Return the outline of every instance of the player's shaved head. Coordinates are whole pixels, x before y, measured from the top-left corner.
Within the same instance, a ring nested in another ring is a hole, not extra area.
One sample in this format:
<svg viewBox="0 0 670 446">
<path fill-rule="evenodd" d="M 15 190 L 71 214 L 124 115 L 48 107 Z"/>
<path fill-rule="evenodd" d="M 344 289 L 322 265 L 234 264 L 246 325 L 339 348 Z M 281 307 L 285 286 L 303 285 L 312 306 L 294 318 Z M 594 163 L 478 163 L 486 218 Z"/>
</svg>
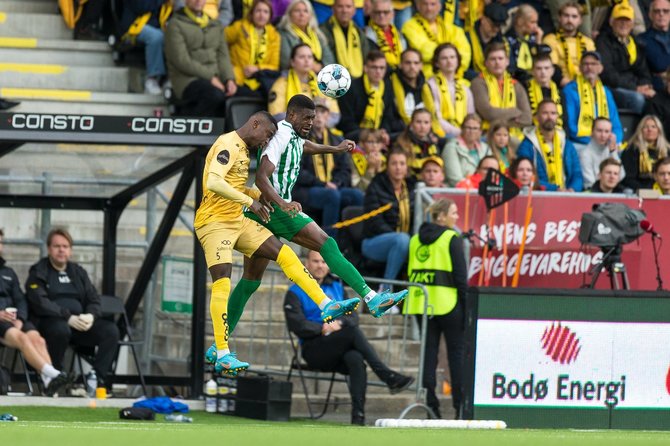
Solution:
<svg viewBox="0 0 670 446">
<path fill-rule="evenodd" d="M 256 112 L 250 116 L 251 121 L 256 120 L 263 122 L 267 122 L 272 125 L 276 129 L 278 126 L 276 119 L 267 111 L 263 110 L 261 111 Z"/>
</svg>

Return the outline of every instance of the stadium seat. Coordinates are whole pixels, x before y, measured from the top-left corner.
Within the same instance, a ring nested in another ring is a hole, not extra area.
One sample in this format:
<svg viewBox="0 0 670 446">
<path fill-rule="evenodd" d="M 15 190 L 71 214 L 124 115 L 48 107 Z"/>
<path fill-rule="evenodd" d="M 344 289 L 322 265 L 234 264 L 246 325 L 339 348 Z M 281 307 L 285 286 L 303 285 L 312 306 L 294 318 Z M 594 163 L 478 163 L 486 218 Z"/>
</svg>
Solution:
<svg viewBox="0 0 670 446">
<path fill-rule="evenodd" d="M 293 353 L 291 360 L 287 381 L 291 379 L 293 370 L 297 370 L 301 383 L 305 397 L 309 414 L 311 419 L 318 419 L 324 416 L 328 408 L 335 379 L 336 371 L 326 371 L 313 368 L 302 361 L 300 344 L 294 336 L 292 332 L 287 328 L 288 334 Z M 314 402 L 310 400 L 309 393 L 306 382 L 307 378 L 322 379 L 318 377 L 318 373 L 330 373 L 329 384 L 322 411 L 315 415 L 315 411 L 313 407 Z M 303 372 L 311 372 L 313 376 L 308 376 Z"/>
<path fill-rule="evenodd" d="M 119 341 L 116 356 L 112 366 L 112 373 L 109 377 L 113 377 L 118 363 L 118 357 L 121 347 L 128 347 L 132 353 L 138 375 L 140 379 L 143 395 L 148 395 L 146 384 L 135 347 L 144 343 L 144 341 L 137 341 L 133 339 L 132 332 L 132 328 L 126 312 L 125 307 L 121 298 L 114 296 L 100 295 L 102 317 L 111 318 L 116 322 L 122 321 L 126 329 L 126 337 Z M 79 369 L 82 373 L 82 380 L 86 386 L 86 378 L 83 373 L 82 360 L 92 365 L 94 357 L 94 349 L 86 347 L 77 347 L 73 349 L 73 355 L 70 370 L 73 370 L 73 364 L 76 358 Z"/>
<path fill-rule="evenodd" d="M 0 345 L 2 355 L 0 355 L 0 366 L 5 362 L 5 357 L 6 353 L 13 350 L 14 353 L 10 368 L 9 369 L 12 376 L 13 376 L 16 369 L 16 365 L 17 361 L 20 361 L 28 390 L 27 395 L 33 395 L 34 391 L 32 383 L 31 374 L 31 370 L 25 360 L 24 356 L 20 350 L 16 349 L 11 349 L 1 344 Z M 38 385 L 40 385 L 39 376 L 37 380 Z"/>
<path fill-rule="evenodd" d="M 267 102 L 261 98 L 245 97 L 231 97 L 226 101 L 225 124 L 225 132 L 229 132 L 241 127 L 253 113 L 267 109 Z"/>
<path fill-rule="evenodd" d="M 635 131 L 637 126 L 641 119 L 640 115 L 630 110 L 626 109 L 619 109 L 619 115 L 623 130 L 623 140 L 627 141 L 631 138 Z"/>
</svg>

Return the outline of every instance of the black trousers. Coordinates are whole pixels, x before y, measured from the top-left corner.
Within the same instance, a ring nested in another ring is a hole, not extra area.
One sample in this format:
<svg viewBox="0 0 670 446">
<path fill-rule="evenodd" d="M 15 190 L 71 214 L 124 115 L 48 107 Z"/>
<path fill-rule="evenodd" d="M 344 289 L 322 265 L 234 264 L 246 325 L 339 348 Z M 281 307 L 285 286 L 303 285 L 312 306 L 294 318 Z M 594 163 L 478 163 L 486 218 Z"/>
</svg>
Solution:
<svg viewBox="0 0 670 446">
<path fill-rule="evenodd" d="M 327 336 L 322 336 L 304 341 L 302 348 L 303 357 L 309 366 L 315 368 L 326 371 L 336 371 L 350 376 L 349 385 L 352 402 L 352 414 L 364 414 L 365 397 L 367 384 L 366 362 L 380 379 L 387 383 L 394 372 L 384 364 L 359 327 L 343 326 L 342 329 Z"/>
<path fill-rule="evenodd" d="M 77 24 L 78 26 L 82 27 L 88 25 L 98 25 L 100 21 L 103 11 L 103 9 L 107 0 L 89 0 L 85 5 L 83 9 L 82 14 Z"/>
<path fill-rule="evenodd" d="M 198 79 L 189 83 L 183 92 L 181 100 L 180 115 L 186 116 L 205 117 L 225 117 L 225 106 L 227 97 L 223 91 L 213 86 L 209 80 L 202 79 Z"/>
<path fill-rule="evenodd" d="M 427 405 L 433 409 L 439 410 L 440 405 L 436 393 L 436 374 L 440 337 L 444 336 L 446 343 L 449 369 L 451 377 L 452 395 L 453 406 L 459 415 L 462 402 L 463 388 L 463 375 L 465 344 L 464 325 L 465 320 L 463 305 L 460 301 L 451 312 L 445 315 L 435 316 L 428 318 L 425 352 L 425 359 L 422 384 L 427 391 Z M 417 315 L 417 318 L 421 326 L 421 316 Z"/>
<path fill-rule="evenodd" d="M 73 329 L 68 325 L 66 320 L 58 318 L 42 318 L 37 325 L 39 333 L 45 338 L 48 350 L 55 368 L 63 371 L 63 359 L 68 345 L 87 347 L 97 347 L 93 366 L 99 379 L 104 381 L 110 371 L 111 365 L 116 356 L 119 339 L 119 330 L 115 323 L 106 319 L 96 319 L 90 330 L 83 332 Z"/>
</svg>

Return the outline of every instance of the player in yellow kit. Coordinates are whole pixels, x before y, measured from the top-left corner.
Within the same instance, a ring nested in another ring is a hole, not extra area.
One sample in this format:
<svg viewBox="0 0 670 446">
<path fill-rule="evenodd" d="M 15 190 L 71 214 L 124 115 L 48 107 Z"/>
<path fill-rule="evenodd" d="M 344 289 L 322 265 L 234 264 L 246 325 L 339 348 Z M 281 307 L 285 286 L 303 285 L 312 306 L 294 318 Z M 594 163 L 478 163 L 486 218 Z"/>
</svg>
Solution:
<svg viewBox="0 0 670 446">
<path fill-rule="evenodd" d="M 322 320 L 330 321 L 357 308 L 361 299 L 355 298 L 341 302 L 331 301 L 323 292 L 317 283 L 305 270 L 297 255 L 287 246 L 283 244 L 268 230 L 258 223 L 243 216 L 243 205 L 265 222 L 271 218 L 268 209 L 260 203 L 260 191 L 246 187 L 249 172 L 250 150 L 254 152 L 265 147 L 277 131 L 277 123 L 268 112 L 257 112 L 239 130 L 219 136 L 207 154 L 203 175 L 203 197 L 195 216 L 194 227 L 205 254 L 207 265 L 213 281 L 210 305 L 217 355 L 215 371 L 223 374 L 234 375 L 249 367 L 248 363 L 239 360 L 228 348 L 227 304 L 231 286 L 232 256 L 233 249 L 243 253 L 247 258 L 258 257 L 275 261 L 282 269 L 288 278 L 306 291 L 322 311 Z"/>
</svg>

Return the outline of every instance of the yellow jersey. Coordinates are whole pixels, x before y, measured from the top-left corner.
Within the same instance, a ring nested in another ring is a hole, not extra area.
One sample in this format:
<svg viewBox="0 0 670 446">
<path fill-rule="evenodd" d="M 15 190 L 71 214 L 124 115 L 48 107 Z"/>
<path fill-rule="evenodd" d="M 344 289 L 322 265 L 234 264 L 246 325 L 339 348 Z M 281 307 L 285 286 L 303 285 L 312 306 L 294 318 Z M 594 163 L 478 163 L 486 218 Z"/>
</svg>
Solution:
<svg viewBox="0 0 670 446">
<path fill-rule="evenodd" d="M 248 148 L 246 144 L 235 131 L 220 136 L 211 147 L 206 158 L 203 174 L 203 197 L 195 215 L 194 227 L 199 228 L 211 222 L 229 222 L 243 219 L 243 205 L 220 196 L 207 188 L 208 177 L 210 173 L 217 174 L 231 186 L 244 194 L 248 194 L 249 190 L 246 186 L 248 178 L 250 158 Z"/>
</svg>

